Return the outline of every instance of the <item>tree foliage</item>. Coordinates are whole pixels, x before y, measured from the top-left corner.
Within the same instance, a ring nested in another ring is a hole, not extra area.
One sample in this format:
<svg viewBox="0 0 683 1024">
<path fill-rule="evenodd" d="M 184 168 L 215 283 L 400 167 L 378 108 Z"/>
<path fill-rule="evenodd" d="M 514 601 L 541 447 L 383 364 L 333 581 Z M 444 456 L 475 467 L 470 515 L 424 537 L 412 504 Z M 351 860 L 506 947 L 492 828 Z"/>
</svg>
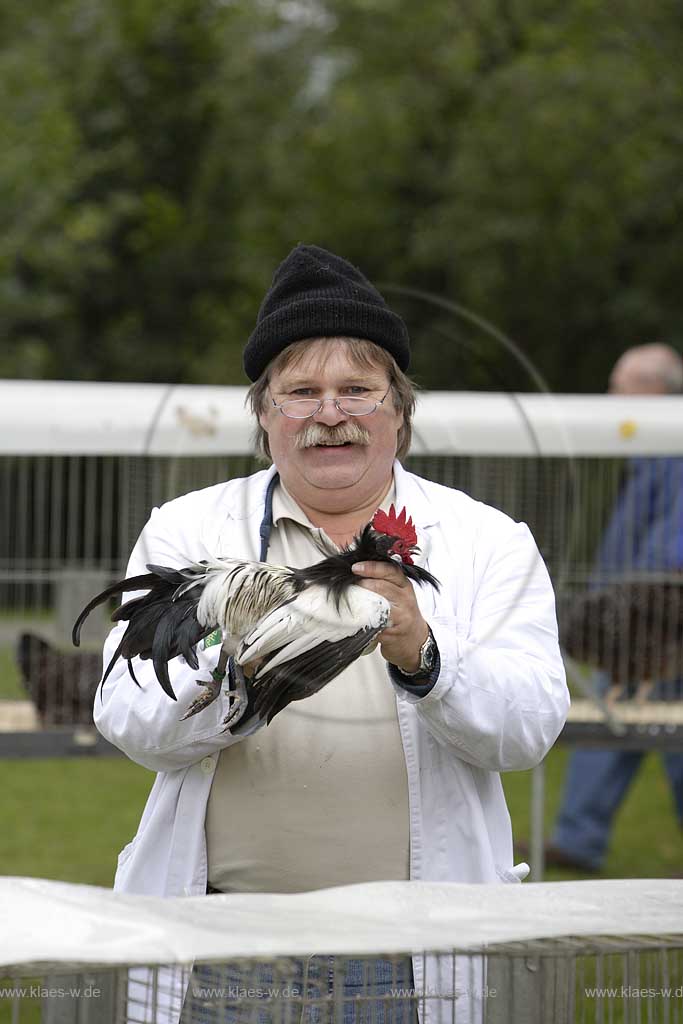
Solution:
<svg viewBox="0 0 683 1024">
<path fill-rule="evenodd" d="M 0 129 L 4 153 L 0 166 L 0 376 L 241 383 L 241 352 L 274 267 L 297 241 L 313 241 L 341 252 L 382 285 L 412 328 L 415 374 L 426 387 L 536 387 L 528 371 L 493 334 L 474 323 L 480 317 L 508 335 L 554 390 L 602 390 L 612 360 L 629 344 L 658 339 L 683 347 L 683 314 L 678 296 L 681 271 L 683 78 L 680 60 L 683 14 L 674 0 L 644 6 L 635 0 L 431 0 L 418 5 L 389 0 L 163 0 L 56 0 L 28 5 L 9 0 L 0 16 Z"/>
</svg>

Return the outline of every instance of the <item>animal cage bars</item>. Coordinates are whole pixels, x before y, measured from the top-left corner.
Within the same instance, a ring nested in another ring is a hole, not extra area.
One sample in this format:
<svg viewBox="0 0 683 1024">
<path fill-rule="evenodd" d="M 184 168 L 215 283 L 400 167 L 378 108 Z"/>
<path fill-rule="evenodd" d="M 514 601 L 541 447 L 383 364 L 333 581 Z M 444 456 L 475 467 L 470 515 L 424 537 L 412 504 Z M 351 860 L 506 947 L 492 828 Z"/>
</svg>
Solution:
<svg viewBox="0 0 683 1024">
<path fill-rule="evenodd" d="M 47 385 L 28 382 L 0 382 L 5 401 L 0 413 L 21 402 L 23 416 L 33 416 L 28 437 L 0 433 L 0 660 L 15 673 L 15 683 L 0 692 L 18 698 L 37 675 L 48 684 L 38 715 L 45 726 L 65 721 L 64 702 L 87 718 L 94 685 L 93 662 L 75 661 L 69 637 L 75 616 L 91 596 L 124 572 L 128 555 L 152 507 L 185 492 L 250 473 L 258 468 L 245 427 L 242 389 L 204 388 L 163 389 L 151 386 L 50 384 L 50 402 L 38 405 L 31 396 Z M 629 455 L 649 454 L 655 475 L 674 453 L 683 454 L 683 442 L 667 426 L 678 416 L 683 421 L 683 400 L 665 398 L 624 400 L 608 396 L 574 397 L 434 394 L 421 396 L 407 468 L 430 479 L 458 488 L 529 524 L 551 573 L 561 614 L 580 592 L 600 581 L 594 558 Z M 83 652 L 94 657 L 108 628 L 106 609 L 97 609 L 83 632 Z M 672 582 L 681 575 L 664 570 L 657 578 Z M 677 592 L 667 598 L 674 619 Z M 71 697 L 66 691 L 67 679 L 76 680 Z M 138 402 L 147 395 L 149 411 Z"/>
<path fill-rule="evenodd" d="M 96 609 L 83 632 L 83 658 L 71 649 L 71 628 L 79 611 L 93 595 L 124 573 L 128 556 L 152 507 L 179 494 L 254 471 L 259 465 L 250 457 L 89 456 L 0 456 L 0 494 L 4 512 L 0 520 L 0 648 L 5 647 L 4 665 L 16 665 L 37 707 L 42 725 L 68 724 L 65 704 L 73 709 L 74 721 L 83 724 L 89 713 L 101 666 L 95 657 L 108 630 L 108 609 Z M 530 458 L 515 462 L 515 473 L 504 472 L 499 460 L 437 457 L 411 459 L 409 468 L 454 487 L 459 485 L 471 493 L 539 525 L 550 491 L 566 484 L 557 469 Z M 548 552 L 561 552 L 564 528 L 560 517 L 566 502 L 558 495 L 551 502 L 557 518 L 545 517 L 541 542 Z"/>
<path fill-rule="evenodd" d="M 378 883 L 283 896 L 262 894 L 169 899 L 123 896 L 86 887 L 26 879 L 1 880 L 15 942 L 3 936 L 0 952 L 0 1015 L 9 1006 L 12 1021 L 48 1024 L 145 1024 L 178 1021 L 190 1024 L 416 1024 L 415 1010 L 424 1024 L 681 1024 L 683 1017 L 683 883 L 667 880 L 476 886 L 418 883 Z"/>
<path fill-rule="evenodd" d="M 452 983 L 419 990 L 404 984 L 406 956 L 379 953 L 376 957 L 321 956 L 306 958 L 281 957 L 256 963 L 250 959 L 172 967 L 161 965 L 144 968 L 145 979 L 131 984 L 131 973 L 140 976 L 140 967 L 92 965 L 80 972 L 60 963 L 47 970 L 6 974 L 0 967 L 0 1013 L 9 1006 L 11 1024 L 147 1024 L 162 1019 L 161 1010 L 174 1009 L 180 1024 L 415 1024 L 421 1014 L 435 1024 L 656 1024 L 682 1024 L 683 1012 L 683 945 L 679 936 L 597 937 L 568 938 L 519 942 L 475 952 L 471 950 L 421 953 L 417 958 L 425 972 L 430 962 L 437 976 L 448 976 Z M 456 988 L 456 963 L 461 979 L 469 977 L 474 989 Z M 351 973 L 356 985 L 344 984 Z M 381 986 L 377 985 L 379 962 Z"/>
</svg>

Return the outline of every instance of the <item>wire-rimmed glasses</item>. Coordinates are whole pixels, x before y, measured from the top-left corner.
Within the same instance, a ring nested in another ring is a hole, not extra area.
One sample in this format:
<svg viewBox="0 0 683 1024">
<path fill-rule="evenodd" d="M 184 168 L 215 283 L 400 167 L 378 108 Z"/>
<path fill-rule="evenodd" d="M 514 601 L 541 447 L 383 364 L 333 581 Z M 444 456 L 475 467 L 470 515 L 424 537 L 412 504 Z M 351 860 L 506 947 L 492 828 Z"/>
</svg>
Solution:
<svg viewBox="0 0 683 1024">
<path fill-rule="evenodd" d="M 293 399 L 278 403 L 271 397 L 273 407 L 277 409 L 286 417 L 296 419 L 307 419 L 317 414 L 323 407 L 325 402 L 333 401 L 338 411 L 345 415 L 357 417 L 369 415 L 383 404 L 391 388 L 391 384 L 380 400 L 354 396 L 338 396 L 333 398 L 317 399 L 313 398 Z"/>
</svg>

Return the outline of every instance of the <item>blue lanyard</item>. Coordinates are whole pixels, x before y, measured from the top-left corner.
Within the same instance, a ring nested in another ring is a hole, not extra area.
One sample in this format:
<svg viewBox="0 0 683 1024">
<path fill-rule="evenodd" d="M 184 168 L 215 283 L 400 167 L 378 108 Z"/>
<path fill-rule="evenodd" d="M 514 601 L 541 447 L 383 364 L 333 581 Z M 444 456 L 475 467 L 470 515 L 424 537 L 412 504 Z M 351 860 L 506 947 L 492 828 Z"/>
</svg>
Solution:
<svg viewBox="0 0 683 1024">
<path fill-rule="evenodd" d="M 259 560 L 265 563 L 269 547 L 270 536 L 273 524 L 273 515 L 272 511 L 273 499 L 273 493 L 276 485 L 279 480 L 279 474 L 276 472 L 269 483 L 265 497 L 265 506 L 264 513 L 259 530 L 259 534 L 261 541 Z"/>
</svg>

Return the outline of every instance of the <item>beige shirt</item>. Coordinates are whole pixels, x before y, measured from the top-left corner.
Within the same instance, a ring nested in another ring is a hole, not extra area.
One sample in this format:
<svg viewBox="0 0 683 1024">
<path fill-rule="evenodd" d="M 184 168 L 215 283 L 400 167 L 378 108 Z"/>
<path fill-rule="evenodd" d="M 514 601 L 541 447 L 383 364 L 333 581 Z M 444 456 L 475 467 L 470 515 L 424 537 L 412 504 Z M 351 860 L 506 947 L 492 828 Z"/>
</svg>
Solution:
<svg viewBox="0 0 683 1024">
<path fill-rule="evenodd" d="M 409 824 L 407 774 L 397 719 L 396 700 L 381 653 L 378 649 L 356 662 L 314 696 L 289 705 L 265 728 L 221 752 L 213 781 L 206 818 L 209 884 L 224 892 L 295 892 L 368 881 L 409 878 Z M 279 482 L 273 494 L 273 526 L 267 560 L 272 564 L 309 565 L 339 549 L 323 530 L 313 525 Z M 381 506 L 387 511 L 394 498 L 394 484 Z"/>
</svg>

